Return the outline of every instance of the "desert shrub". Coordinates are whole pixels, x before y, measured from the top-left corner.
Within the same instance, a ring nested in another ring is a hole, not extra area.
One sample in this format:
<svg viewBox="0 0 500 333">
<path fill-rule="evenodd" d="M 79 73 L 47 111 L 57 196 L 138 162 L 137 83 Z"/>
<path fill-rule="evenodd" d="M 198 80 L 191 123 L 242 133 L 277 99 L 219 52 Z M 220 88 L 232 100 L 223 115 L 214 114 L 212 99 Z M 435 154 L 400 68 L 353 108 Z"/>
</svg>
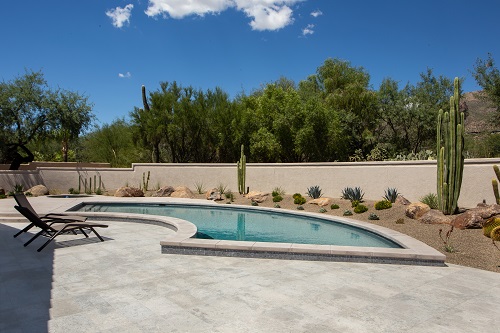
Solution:
<svg viewBox="0 0 500 333">
<path fill-rule="evenodd" d="M 280 195 L 275 195 L 277 196 L 273 196 L 273 202 L 279 202 L 283 200 L 283 197 Z"/>
<path fill-rule="evenodd" d="M 333 210 L 334 209 L 339 209 L 340 208 L 338 204 L 333 204 L 329 207 Z"/>
<path fill-rule="evenodd" d="M 13 190 L 14 193 L 19 193 L 24 191 L 24 186 L 21 184 L 15 184 Z"/>
<path fill-rule="evenodd" d="M 196 191 L 199 194 L 203 194 L 205 191 L 204 186 L 202 181 L 198 182 L 196 182 L 194 183 Z M 160 188 L 158 183 L 158 189 Z"/>
<path fill-rule="evenodd" d="M 4 194 L 0 194 L 0 199 L 4 199 L 8 197 Z"/>
<path fill-rule="evenodd" d="M 258 203 L 254 201 L 252 201 L 251 204 L 253 206 L 258 206 Z"/>
<path fill-rule="evenodd" d="M 353 215 L 352 211 L 350 210 L 345 210 L 343 214 L 345 216 L 349 216 Z"/>
<path fill-rule="evenodd" d="M 321 213 L 325 213 L 328 211 L 326 209 L 322 207 L 322 208 L 319 209 L 319 212 Z"/>
<path fill-rule="evenodd" d="M 342 190 L 342 194 L 341 198 L 344 199 L 348 200 L 353 201 L 363 202 L 363 198 L 364 194 L 360 187 L 353 187 L 355 188 L 349 187 L 347 187 Z"/>
<path fill-rule="evenodd" d="M 299 195 L 300 196 L 294 197 L 294 204 L 299 205 L 301 205 L 306 203 L 306 199 L 299 194 Z"/>
<path fill-rule="evenodd" d="M 227 185 L 222 184 L 224 183 L 219 183 L 218 187 L 217 185 L 217 190 L 221 195 L 225 193 L 227 188 Z"/>
<path fill-rule="evenodd" d="M 395 223 L 398 224 L 404 224 L 404 219 L 402 218 L 398 218 L 400 219 L 397 219 Z"/>
<path fill-rule="evenodd" d="M 366 212 L 368 209 L 369 208 L 364 205 L 360 204 L 359 204 L 354 208 L 354 212 L 358 214 Z"/>
<path fill-rule="evenodd" d="M 308 188 L 307 191 L 308 196 L 314 199 L 320 198 L 322 195 L 322 191 L 318 185 L 316 185 Z"/>
<path fill-rule="evenodd" d="M 304 210 L 304 207 L 300 205 L 297 207 L 297 210 Z"/>
<path fill-rule="evenodd" d="M 280 196 L 284 196 L 286 194 L 284 189 L 283 189 L 280 187 L 275 187 L 273 191 L 272 192 L 272 196 L 274 197 L 279 195 Z"/>
<path fill-rule="evenodd" d="M 429 193 L 419 199 L 420 201 L 421 202 L 428 205 L 431 209 L 438 209 L 438 204 L 437 195 L 433 193 Z"/>
<path fill-rule="evenodd" d="M 384 199 L 391 202 L 391 203 L 395 203 L 397 198 L 399 195 L 399 194 L 396 188 L 387 188 L 385 191 Z"/>
<path fill-rule="evenodd" d="M 374 213 L 370 213 L 368 217 L 368 220 L 378 220 L 380 219 L 379 216 Z"/>
<path fill-rule="evenodd" d="M 224 192 L 224 197 L 225 195 L 226 199 L 230 199 L 233 194 L 231 190 L 227 190 Z"/>
<path fill-rule="evenodd" d="M 281 207 L 277 202 L 274 206 L 274 208 L 281 208 Z"/>
<path fill-rule="evenodd" d="M 351 203 L 351 207 L 353 208 L 359 205 L 360 203 L 361 202 L 357 200 L 353 200 Z"/>
<path fill-rule="evenodd" d="M 295 199 L 299 197 L 303 197 L 302 196 L 300 193 L 297 193 L 293 194 L 292 198 Z"/>
<path fill-rule="evenodd" d="M 95 194 L 98 195 L 102 195 L 103 194 L 103 190 L 102 192 L 101 188 L 98 188 L 95 190 Z"/>
<path fill-rule="evenodd" d="M 382 210 L 387 209 L 392 207 L 392 203 L 390 201 L 386 200 L 383 200 L 376 202 L 374 206 L 376 210 Z"/>
</svg>

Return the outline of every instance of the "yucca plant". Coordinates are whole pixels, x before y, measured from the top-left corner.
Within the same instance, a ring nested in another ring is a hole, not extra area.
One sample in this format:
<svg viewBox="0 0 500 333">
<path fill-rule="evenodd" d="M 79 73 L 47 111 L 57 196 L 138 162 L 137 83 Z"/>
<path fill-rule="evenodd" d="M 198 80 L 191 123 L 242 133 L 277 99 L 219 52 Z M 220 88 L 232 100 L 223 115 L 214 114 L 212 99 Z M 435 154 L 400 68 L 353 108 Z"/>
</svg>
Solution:
<svg viewBox="0 0 500 333">
<path fill-rule="evenodd" d="M 363 202 L 363 198 L 364 194 L 360 187 L 353 187 L 355 188 L 349 187 L 347 187 L 342 190 L 342 194 L 341 198 L 344 199 L 349 200 L 352 202 L 356 201 L 359 203 Z"/>
<path fill-rule="evenodd" d="M 308 196 L 314 199 L 320 198 L 322 195 L 322 191 L 318 185 L 314 186 L 312 186 L 307 189 L 307 192 Z"/>
<path fill-rule="evenodd" d="M 399 194 L 396 188 L 387 188 L 385 191 L 384 199 L 391 202 L 391 203 L 395 203 L 397 198 L 399 195 Z"/>
</svg>

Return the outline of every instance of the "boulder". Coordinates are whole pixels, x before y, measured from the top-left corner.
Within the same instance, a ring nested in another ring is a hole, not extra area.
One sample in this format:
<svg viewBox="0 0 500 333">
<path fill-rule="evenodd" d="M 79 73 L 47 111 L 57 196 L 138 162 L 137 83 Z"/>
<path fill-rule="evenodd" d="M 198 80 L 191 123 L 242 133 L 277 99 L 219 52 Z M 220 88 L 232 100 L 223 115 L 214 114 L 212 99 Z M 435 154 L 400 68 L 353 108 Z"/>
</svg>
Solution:
<svg viewBox="0 0 500 333">
<path fill-rule="evenodd" d="M 144 192 L 141 189 L 132 187 L 122 187 L 116 190 L 114 197 L 142 197 L 144 196 Z"/>
<path fill-rule="evenodd" d="M 396 199 L 395 203 L 403 205 L 409 205 L 412 203 L 408 200 L 404 197 L 405 196 L 399 195 L 398 196 Z"/>
<path fill-rule="evenodd" d="M 164 186 L 156 191 L 154 195 L 156 197 L 167 197 L 171 196 L 171 194 L 176 190 L 171 186 Z"/>
<path fill-rule="evenodd" d="M 265 192 L 254 191 L 250 191 L 247 195 L 246 193 L 246 197 L 251 200 L 258 203 L 261 203 L 267 200 L 269 193 Z"/>
<path fill-rule="evenodd" d="M 39 196 L 48 195 L 49 193 L 49 191 L 47 187 L 43 185 L 36 185 L 24 192 L 26 193 L 30 192 L 32 196 Z"/>
<path fill-rule="evenodd" d="M 418 219 L 420 223 L 431 224 L 450 224 L 450 223 L 452 219 L 450 216 L 444 215 L 441 211 L 432 209 L 423 215 Z"/>
<path fill-rule="evenodd" d="M 323 198 L 319 198 L 311 200 L 307 203 L 311 204 L 315 204 L 322 207 L 331 205 L 332 201 L 332 199 L 330 198 L 326 198 L 327 197 Z"/>
<path fill-rule="evenodd" d="M 478 204 L 478 206 L 458 215 L 451 221 L 451 225 L 455 227 L 460 229 L 481 228 L 488 219 L 494 216 L 500 216 L 500 205 L 496 204 L 490 205 Z"/>
<path fill-rule="evenodd" d="M 205 195 L 206 199 L 209 200 L 219 201 L 222 200 L 222 196 L 218 189 L 214 188 L 215 189 L 208 190 Z"/>
<path fill-rule="evenodd" d="M 188 187 L 184 186 L 178 186 L 180 187 L 176 187 L 174 192 L 171 193 L 170 197 L 179 198 L 194 198 L 194 194 L 192 192 Z"/>
<path fill-rule="evenodd" d="M 425 214 L 430 211 L 430 207 L 426 204 L 419 202 L 415 202 L 417 203 L 411 203 L 406 209 L 405 213 L 407 217 L 414 219 L 418 219 Z"/>
</svg>

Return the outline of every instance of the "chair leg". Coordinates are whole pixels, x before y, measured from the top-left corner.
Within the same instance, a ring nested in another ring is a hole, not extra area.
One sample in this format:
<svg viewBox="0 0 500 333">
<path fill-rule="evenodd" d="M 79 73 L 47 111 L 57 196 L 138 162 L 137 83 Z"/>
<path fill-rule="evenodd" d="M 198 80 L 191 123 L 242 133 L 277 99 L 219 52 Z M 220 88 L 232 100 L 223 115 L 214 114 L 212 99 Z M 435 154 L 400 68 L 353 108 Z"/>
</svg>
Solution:
<svg viewBox="0 0 500 333">
<path fill-rule="evenodd" d="M 42 230 L 39 232 L 24 244 L 24 248 L 25 247 L 28 245 L 37 238 L 44 233 L 44 230 Z"/>
<path fill-rule="evenodd" d="M 79 229 L 86 238 L 90 237 L 85 233 L 86 232 L 82 229 L 84 228 L 79 228 Z"/>
<path fill-rule="evenodd" d="M 52 236 L 51 236 L 49 240 L 44 243 L 37 251 L 38 252 L 42 251 L 55 237 L 61 233 L 64 229 L 62 230 L 57 232 Z"/>
<path fill-rule="evenodd" d="M 26 232 L 34 226 L 33 222 L 32 224 L 31 222 L 30 224 L 21 230 L 12 237 L 16 238 L 17 237 L 24 232 Z"/>
<path fill-rule="evenodd" d="M 90 227 L 90 230 L 94 232 L 97 237 L 103 242 L 104 240 L 96 231 L 93 227 Z"/>
</svg>

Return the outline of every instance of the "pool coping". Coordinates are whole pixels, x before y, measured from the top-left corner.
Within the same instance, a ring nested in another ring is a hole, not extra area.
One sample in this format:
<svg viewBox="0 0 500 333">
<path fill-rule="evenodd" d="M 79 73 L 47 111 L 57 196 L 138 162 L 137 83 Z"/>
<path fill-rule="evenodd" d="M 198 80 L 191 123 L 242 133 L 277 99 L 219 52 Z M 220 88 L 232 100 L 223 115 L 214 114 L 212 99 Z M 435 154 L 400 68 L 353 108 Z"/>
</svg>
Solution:
<svg viewBox="0 0 500 333">
<path fill-rule="evenodd" d="M 174 235 L 168 236 L 160 242 L 161 252 L 167 254 L 203 255 L 279 259 L 367 262 L 441 266 L 445 265 L 446 256 L 440 252 L 424 243 L 400 232 L 373 224 L 348 218 L 309 212 L 297 212 L 273 208 L 236 205 L 228 207 L 212 202 L 198 199 L 160 198 L 153 197 L 139 198 L 88 197 L 86 198 L 71 198 L 67 204 L 59 207 L 59 209 L 73 215 L 84 215 L 93 219 L 104 220 L 115 220 L 148 223 L 163 226 L 175 231 Z M 404 248 L 386 248 L 284 243 L 237 241 L 193 238 L 197 231 L 196 226 L 191 222 L 177 218 L 153 215 L 124 213 L 68 211 L 84 204 L 121 203 L 131 204 L 131 198 L 135 203 L 148 204 L 189 204 L 199 206 L 215 206 L 219 208 L 234 208 L 292 214 L 342 222 L 349 225 L 363 228 L 396 242 Z"/>
</svg>

